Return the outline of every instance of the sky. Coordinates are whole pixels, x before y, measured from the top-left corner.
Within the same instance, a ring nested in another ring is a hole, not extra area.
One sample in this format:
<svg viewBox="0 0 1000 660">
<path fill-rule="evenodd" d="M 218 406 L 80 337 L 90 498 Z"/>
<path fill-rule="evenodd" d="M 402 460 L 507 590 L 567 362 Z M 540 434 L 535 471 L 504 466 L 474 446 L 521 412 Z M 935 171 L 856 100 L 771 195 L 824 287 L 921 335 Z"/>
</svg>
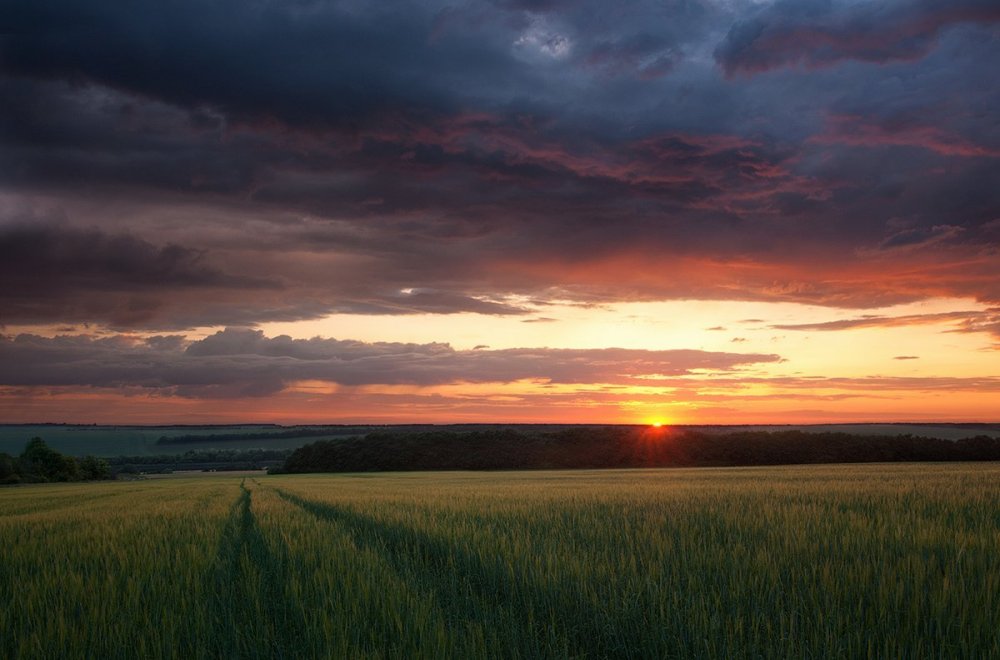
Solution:
<svg viewBox="0 0 1000 660">
<path fill-rule="evenodd" d="M 292 0 L 0 1 L 0 422 L 165 423 L 298 423 L 517 422 L 714 424 L 894 421 L 998 421 L 1000 407 L 1000 5 L 994 0 L 763 0 L 375 2 Z"/>
</svg>

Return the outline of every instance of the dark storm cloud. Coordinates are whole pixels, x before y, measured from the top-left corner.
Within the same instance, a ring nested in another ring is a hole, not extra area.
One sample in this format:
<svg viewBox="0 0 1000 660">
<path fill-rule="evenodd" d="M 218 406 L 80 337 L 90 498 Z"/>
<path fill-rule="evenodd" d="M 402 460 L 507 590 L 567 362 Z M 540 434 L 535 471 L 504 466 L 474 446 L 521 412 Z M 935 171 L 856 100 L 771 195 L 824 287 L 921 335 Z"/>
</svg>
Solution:
<svg viewBox="0 0 1000 660">
<path fill-rule="evenodd" d="M 0 295 L 0 322 L 100 321 L 115 327 L 171 327 L 180 329 L 199 325 L 250 324 L 265 320 L 286 321 L 318 317 L 334 312 L 389 314 L 469 312 L 498 315 L 527 313 L 526 309 L 500 301 L 472 297 L 451 291 L 428 289 L 370 289 L 349 281 L 329 283 L 304 297 L 301 288 L 293 300 L 286 300 L 286 284 L 272 277 L 230 274 L 218 262 L 224 260 L 217 254 L 176 244 L 155 245 L 126 233 L 110 233 L 22 219 L 18 223 L 0 227 Z M 246 299 L 254 300 L 254 309 L 247 310 Z"/>
<path fill-rule="evenodd" d="M 125 5 L 112 2 L 77 3 L 53 0 L 34 3 L 12 3 L 5 7 L 5 32 L 2 49 L 4 71 L 21 76 L 91 81 L 185 106 L 210 105 L 238 118 L 257 119 L 273 116 L 288 120 L 350 125 L 383 110 L 414 105 L 427 109 L 448 107 L 446 95 L 423 83 L 422 70 L 437 70 L 443 75 L 468 76 L 493 64 L 482 50 L 458 59 L 425 47 L 432 14 L 417 4 L 363 8 L 344 3 L 310 2 L 241 2 L 233 0 L 209 3 L 187 0 L 165 3 L 146 0 Z"/>
<path fill-rule="evenodd" d="M 657 78 L 669 74 L 675 67 L 680 57 L 671 41 L 646 33 L 641 33 L 617 42 L 605 42 L 596 44 L 587 55 L 587 64 L 601 70 L 608 75 L 620 75 L 625 71 L 644 79 Z"/>
<path fill-rule="evenodd" d="M 0 271 L 2 322 L 95 322 L 127 327 L 165 329 L 312 318 L 333 312 L 389 314 L 470 312 L 543 315 L 546 300 L 586 303 L 677 298 L 779 300 L 864 308 L 942 295 L 1000 301 L 997 159 L 1000 154 L 999 94 L 989 75 L 1000 65 L 991 4 L 926 2 L 875 4 L 665 2 L 469 2 L 465 3 L 239 2 L 2 2 L 0 52 L 0 227 L 57 209 L 63 221 L 41 230 L 50 242 L 72 245 L 82 236 L 101 234 L 90 261 L 68 248 L 38 257 L 53 275 L 25 275 L 31 246 L 19 252 L 19 267 Z M 136 263 L 123 267 L 107 246 L 125 236 L 136 242 Z M 726 76 L 766 68 L 768 76 Z"/>
<path fill-rule="evenodd" d="M 178 245 L 156 246 L 127 234 L 109 235 L 96 230 L 87 231 L 24 223 L 0 228 L 0 278 L 17 285 L 25 295 L 45 295 L 52 285 L 69 286 L 76 284 L 85 289 L 107 290 L 211 286 L 249 288 L 262 288 L 271 285 L 266 280 L 229 276 L 202 262 L 203 253 Z"/>
<path fill-rule="evenodd" d="M 165 3 L 143 0 L 125 6 L 112 2 L 79 3 L 65 0 L 42 0 L 30 3 L 4 2 L 3 72 L 23 77 L 87 81 L 188 107 L 211 107 L 241 121 L 276 119 L 288 123 L 356 128 L 392 115 L 425 116 L 452 112 L 488 98 L 501 106 L 529 91 L 544 97 L 543 83 L 557 82 L 550 74 L 603 59 L 619 72 L 633 71 L 640 77 L 665 73 L 679 45 L 702 32 L 709 11 L 699 2 L 678 3 L 672 12 L 655 3 L 636 3 L 628 8 L 611 8 L 600 2 L 534 6 L 472 1 L 454 6 L 440 2 L 353 3 L 302 0 L 290 2 L 224 0 L 207 4 L 194 0 Z"/>
<path fill-rule="evenodd" d="M 828 0 L 779 0 L 750 17 L 737 21 L 714 54 L 728 75 L 742 72 L 751 73 L 800 64 L 809 67 L 831 66 L 846 59 L 878 63 L 920 59 L 936 45 L 939 34 L 950 27 L 967 22 L 992 23 L 1000 21 L 1000 7 L 991 0 L 898 0 L 887 2 L 847 2 Z"/>
<path fill-rule="evenodd" d="M 122 335 L 100 339 L 78 336 L 47 338 L 31 335 L 0 339 L 0 383 L 12 386 L 75 386 L 152 388 L 186 396 L 261 396 L 280 391 L 293 381 L 318 380 L 350 386 L 369 385 L 437 385 L 461 382 L 510 382 L 525 379 L 541 379 L 556 383 L 614 383 L 655 384 L 659 380 L 699 372 L 729 372 L 749 365 L 779 361 L 776 355 L 676 350 L 656 351 L 621 349 L 554 349 L 456 350 L 445 344 L 372 343 L 318 338 L 304 340 L 281 336 L 269 338 L 259 331 L 228 329 L 189 344 L 176 335 L 138 339 Z"/>
<path fill-rule="evenodd" d="M 4 285 L 0 292 L 0 318 L 3 322 L 18 321 L 102 320 L 117 325 L 134 325 L 155 317 L 160 311 L 165 293 L 214 289 L 248 291 L 279 288 L 276 282 L 263 278 L 228 274 L 206 262 L 204 252 L 175 244 L 157 246 L 128 234 L 109 234 L 96 230 L 83 230 L 22 221 L 16 225 L 0 226 L 0 280 Z"/>
</svg>

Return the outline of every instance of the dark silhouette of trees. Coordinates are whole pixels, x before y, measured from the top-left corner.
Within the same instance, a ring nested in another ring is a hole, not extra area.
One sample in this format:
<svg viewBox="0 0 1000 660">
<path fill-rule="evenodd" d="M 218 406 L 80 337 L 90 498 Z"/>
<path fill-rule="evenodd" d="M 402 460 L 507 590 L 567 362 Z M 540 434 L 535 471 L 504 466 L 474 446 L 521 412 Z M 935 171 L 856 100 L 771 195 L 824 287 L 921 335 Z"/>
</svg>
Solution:
<svg viewBox="0 0 1000 660">
<path fill-rule="evenodd" d="M 182 454 L 173 454 L 138 456 L 119 456 L 106 458 L 112 474 L 167 473 L 179 470 L 210 470 L 219 471 L 242 470 L 254 470 L 280 466 L 291 453 L 292 449 L 202 449 L 186 451 Z"/>
<path fill-rule="evenodd" d="M 107 479 L 111 477 L 109 466 L 105 460 L 89 456 L 79 460 L 71 456 L 65 455 L 49 447 L 40 437 L 30 439 L 19 457 L 15 458 L 6 454 L 0 454 L 0 484 L 12 484 L 24 482 L 60 482 Z"/>
<path fill-rule="evenodd" d="M 22 473 L 34 477 L 40 481 L 75 481 L 80 479 L 79 468 L 74 458 L 62 454 L 50 448 L 41 438 L 35 437 L 28 442 L 19 459 Z"/>
<path fill-rule="evenodd" d="M 107 461 L 103 459 L 91 456 L 87 456 L 79 460 L 79 467 L 81 476 L 85 480 L 103 480 L 111 478 L 111 472 L 110 467 Z"/>
<path fill-rule="evenodd" d="M 794 431 L 715 434 L 695 431 L 638 427 L 574 428 L 553 432 L 526 432 L 510 429 L 491 429 L 461 433 L 445 431 L 403 433 L 381 432 L 359 437 L 318 441 L 294 450 L 285 462 L 281 472 L 355 472 L 378 471 L 609 468 L 766 465 L 913 461 L 969 461 L 1000 460 L 1000 438 L 982 436 L 954 441 L 908 435 L 882 436 Z"/>
<path fill-rule="evenodd" d="M 8 454 L 4 453 L 0 453 L 0 485 L 7 484 L 20 483 L 21 479 L 18 470 L 17 460 Z"/>
</svg>

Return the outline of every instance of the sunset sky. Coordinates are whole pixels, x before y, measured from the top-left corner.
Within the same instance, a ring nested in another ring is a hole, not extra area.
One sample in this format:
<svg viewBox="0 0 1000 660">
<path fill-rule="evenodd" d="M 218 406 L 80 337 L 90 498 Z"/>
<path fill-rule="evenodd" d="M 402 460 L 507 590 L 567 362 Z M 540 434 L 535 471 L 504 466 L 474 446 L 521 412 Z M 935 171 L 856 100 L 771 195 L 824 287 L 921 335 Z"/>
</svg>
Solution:
<svg viewBox="0 0 1000 660">
<path fill-rule="evenodd" d="M 1000 4 L 993 0 L 769 0 L 356 2 L 224 0 L 0 0 L 0 422 L 199 423 L 213 422 L 342 423 L 372 422 L 787 423 L 870 421 L 998 421 L 1000 411 Z"/>
</svg>

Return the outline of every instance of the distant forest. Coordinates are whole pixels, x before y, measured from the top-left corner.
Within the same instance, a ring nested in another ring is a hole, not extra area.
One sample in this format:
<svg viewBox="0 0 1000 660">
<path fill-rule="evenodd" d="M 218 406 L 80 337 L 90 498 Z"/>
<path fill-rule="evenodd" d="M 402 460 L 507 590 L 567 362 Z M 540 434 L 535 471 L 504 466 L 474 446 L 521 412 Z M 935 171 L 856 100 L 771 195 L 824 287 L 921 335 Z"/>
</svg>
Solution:
<svg viewBox="0 0 1000 660">
<path fill-rule="evenodd" d="M 251 440 L 272 440 L 308 437 L 323 437 L 343 435 L 355 435 L 359 433 L 359 427 L 312 427 L 308 428 L 296 427 L 287 430 L 279 431 L 255 431 L 213 434 L 191 434 L 171 436 L 161 436 L 155 444 L 160 445 L 219 443 L 237 442 Z"/>
<path fill-rule="evenodd" d="M 113 474 L 160 473 L 170 473 L 176 471 L 224 471 L 257 470 L 267 468 L 275 468 L 283 464 L 292 451 L 291 449 L 229 449 L 213 449 L 191 450 L 179 455 L 173 454 L 150 456 L 123 456 L 111 457 L 107 459 Z"/>
<path fill-rule="evenodd" d="M 716 433 L 660 428 L 630 427 L 576 428 L 546 433 L 525 433 L 510 429 L 493 429 L 461 433 L 445 431 L 414 433 L 377 432 L 360 437 L 318 441 L 294 450 L 279 471 L 291 473 L 439 470 L 500 470 L 728 466 L 921 461 L 977 461 L 1000 460 L 1000 439 L 983 435 L 954 441 L 905 435 L 881 436 L 793 431 Z"/>
<path fill-rule="evenodd" d="M 179 455 L 97 457 L 89 456 L 78 458 L 58 452 L 47 445 L 43 439 L 35 437 L 29 441 L 20 455 L 14 456 L 0 452 L 0 485 L 31 483 L 84 481 L 111 479 L 124 475 L 167 473 L 178 471 L 224 471 L 255 470 L 280 467 L 291 454 L 292 449 L 221 449 L 191 450 Z"/>
<path fill-rule="evenodd" d="M 22 453 L 18 457 L 0 452 L 0 485 L 6 485 L 22 483 L 32 483 L 86 481 L 109 479 L 112 475 L 108 462 L 103 459 L 90 456 L 81 458 L 65 455 L 49 447 L 41 438 L 35 437 L 28 441 Z"/>
</svg>

